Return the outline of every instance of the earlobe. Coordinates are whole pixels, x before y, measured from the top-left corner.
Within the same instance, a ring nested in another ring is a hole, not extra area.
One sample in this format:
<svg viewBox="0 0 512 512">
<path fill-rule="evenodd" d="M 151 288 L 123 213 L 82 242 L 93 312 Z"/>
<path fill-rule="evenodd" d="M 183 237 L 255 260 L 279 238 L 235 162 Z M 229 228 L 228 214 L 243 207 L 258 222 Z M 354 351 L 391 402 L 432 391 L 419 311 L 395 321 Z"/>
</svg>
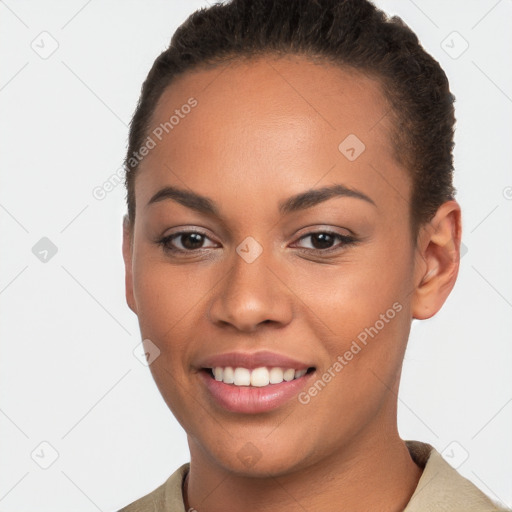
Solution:
<svg viewBox="0 0 512 512">
<path fill-rule="evenodd" d="M 132 257 L 132 230 L 127 213 L 123 218 L 123 238 L 122 249 L 125 268 L 125 292 L 127 304 L 134 313 L 137 314 L 136 304 L 134 299 L 133 286 Z"/>
<path fill-rule="evenodd" d="M 459 204 L 453 199 L 442 204 L 431 221 L 422 228 L 418 237 L 417 258 L 415 276 L 415 288 L 412 303 L 412 314 L 414 319 L 428 319 L 437 313 L 444 303 L 456 282 L 460 260 L 461 224 L 461 213 Z"/>
</svg>

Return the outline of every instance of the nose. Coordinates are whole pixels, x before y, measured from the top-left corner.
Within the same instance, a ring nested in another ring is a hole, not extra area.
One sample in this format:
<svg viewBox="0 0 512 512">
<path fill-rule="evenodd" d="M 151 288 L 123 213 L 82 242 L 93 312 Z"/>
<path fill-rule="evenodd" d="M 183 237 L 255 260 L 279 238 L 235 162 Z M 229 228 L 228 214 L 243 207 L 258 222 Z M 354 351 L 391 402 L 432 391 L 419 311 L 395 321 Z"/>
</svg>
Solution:
<svg viewBox="0 0 512 512">
<path fill-rule="evenodd" d="M 293 317 L 292 294 L 286 284 L 287 278 L 275 265 L 269 266 L 271 257 L 270 252 L 264 251 L 256 260 L 249 263 L 237 254 L 234 255 L 234 264 L 222 281 L 211 301 L 208 315 L 211 322 L 221 327 L 231 326 L 237 330 L 247 332 L 254 332 L 266 324 L 275 324 L 275 327 L 282 327 L 288 324 Z"/>
</svg>

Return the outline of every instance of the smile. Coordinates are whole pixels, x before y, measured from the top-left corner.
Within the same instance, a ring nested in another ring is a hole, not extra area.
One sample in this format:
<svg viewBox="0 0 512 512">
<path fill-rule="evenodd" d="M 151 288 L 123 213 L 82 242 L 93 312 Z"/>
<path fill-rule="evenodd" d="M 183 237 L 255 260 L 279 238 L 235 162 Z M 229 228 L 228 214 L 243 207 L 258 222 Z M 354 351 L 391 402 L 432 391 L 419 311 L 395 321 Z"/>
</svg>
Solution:
<svg viewBox="0 0 512 512">
<path fill-rule="evenodd" d="M 223 410 L 236 413 L 253 414 L 268 412 L 278 409 L 285 405 L 290 404 L 306 386 L 316 371 L 316 367 L 303 361 L 299 361 L 282 354 L 265 351 L 260 351 L 255 353 L 239 352 L 226 353 L 208 357 L 198 362 L 196 367 L 207 399 L 215 408 L 219 407 Z"/>
<path fill-rule="evenodd" d="M 209 370 L 216 381 L 237 386 L 263 387 L 282 383 L 284 381 L 288 382 L 301 377 L 307 373 L 308 369 L 297 370 L 293 368 L 288 368 L 274 367 L 268 368 L 263 366 L 251 370 L 247 368 L 241 367 L 234 368 L 229 366 L 225 367 L 218 366 Z"/>
</svg>

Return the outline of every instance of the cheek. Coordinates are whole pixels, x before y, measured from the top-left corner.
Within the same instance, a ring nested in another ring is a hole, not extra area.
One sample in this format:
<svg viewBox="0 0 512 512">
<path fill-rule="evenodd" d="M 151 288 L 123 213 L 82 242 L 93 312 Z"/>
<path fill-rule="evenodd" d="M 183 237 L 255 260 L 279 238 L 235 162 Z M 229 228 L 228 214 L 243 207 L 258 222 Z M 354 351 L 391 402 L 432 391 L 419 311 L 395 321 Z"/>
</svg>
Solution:
<svg viewBox="0 0 512 512">
<path fill-rule="evenodd" d="M 296 282 L 294 288 L 313 312 L 316 312 L 321 319 L 325 319 L 326 326 L 331 328 L 333 335 L 344 339 L 356 337 L 359 332 L 375 324 L 383 315 L 395 318 L 396 309 L 405 310 L 410 298 L 410 292 L 412 280 L 412 268 L 407 254 L 403 251 L 369 250 L 363 258 L 354 257 L 353 261 L 346 261 L 337 266 L 319 266 L 301 276 Z M 401 305 L 393 308 L 394 303 Z"/>
<path fill-rule="evenodd" d="M 187 362 L 190 358 L 190 339 L 197 331 L 197 313 L 202 304 L 200 300 L 206 290 L 202 289 L 192 274 L 183 267 L 172 266 L 160 259 L 150 258 L 141 257 L 135 262 L 133 278 L 134 294 L 137 305 L 137 314 L 142 338 L 151 340 L 158 348 L 159 354 L 149 367 L 154 380 L 165 402 L 176 418 L 186 428 L 190 428 L 190 394 L 184 391 L 188 386 L 189 375 Z M 201 416 L 203 410 L 194 412 L 195 416 Z"/>
<path fill-rule="evenodd" d="M 137 306 L 137 314 L 142 336 L 150 339 L 158 345 L 161 351 L 179 350 L 180 344 L 184 341 L 183 327 L 187 322 L 187 317 L 193 313 L 193 307 L 199 307 L 198 300 L 202 293 L 192 273 L 183 266 L 179 267 L 169 265 L 160 259 L 141 257 L 135 260 L 133 275 L 134 296 Z M 177 343 L 168 343 L 174 339 Z"/>
<path fill-rule="evenodd" d="M 207 325 L 205 322 L 207 309 L 215 293 L 218 293 L 223 282 L 222 276 L 229 274 L 229 268 L 214 266 L 206 261 L 203 266 L 200 262 L 184 264 L 172 264 L 161 255 L 153 256 L 141 249 L 139 257 L 134 260 L 133 283 L 134 295 L 137 306 L 137 314 L 142 336 L 151 340 L 159 347 L 162 356 L 161 363 L 165 363 L 180 375 L 188 370 L 187 365 L 191 358 L 191 351 L 200 338 L 201 333 Z"/>
<path fill-rule="evenodd" d="M 321 341 L 327 356 L 326 368 L 322 368 L 323 372 L 330 370 L 337 376 L 338 385 L 331 386 L 353 389 L 353 398 L 369 399 L 377 389 L 393 385 L 400 368 L 410 329 L 410 291 L 413 268 L 406 244 L 395 246 L 391 243 L 376 243 L 364 253 L 364 257 L 346 261 L 338 267 L 319 267 L 314 278 L 308 280 L 309 285 L 302 288 L 307 306 L 303 311 L 313 321 L 315 317 L 322 320 L 316 335 Z"/>
<path fill-rule="evenodd" d="M 330 279 L 316 278 L 314 287 L 309 287 L 308 307 L 314 311 L 314 316 L 322 320 L 322 326 L 315 329 L 315 336 L 326 354 L 317 373 L 317 377 L 299 398 L 300 402 L 311 417 L 325 419 L 317 423 L 322 425 L 320 435 L 324 440 L 333 437 L 340 442 L 356 434 L 362 424 L 370 424 L 379 412 L 392 407 L 396 398 L 395 393 L 410 326 L 409 310 L 404 293 L 405 288 L 400 277 L 365 267 L 367 271 L 354 271 L 344 273 L 340 267 Z"/>
</svg>

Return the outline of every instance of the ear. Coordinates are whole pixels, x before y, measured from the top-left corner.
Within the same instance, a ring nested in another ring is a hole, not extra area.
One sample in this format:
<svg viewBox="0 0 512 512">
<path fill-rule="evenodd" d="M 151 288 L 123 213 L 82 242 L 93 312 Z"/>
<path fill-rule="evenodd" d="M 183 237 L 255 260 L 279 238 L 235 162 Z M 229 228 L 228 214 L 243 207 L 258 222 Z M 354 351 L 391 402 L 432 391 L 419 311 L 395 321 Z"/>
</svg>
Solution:
<svg viewBox="0 0 512 512">
<path fill-rule="evenodd" d="M 453 199 L 442 204 L 431 221 L 420 229 L 417 240 L 415 272 L 415 286 L 412 302 L 412 314 L 414 319 L 428 319 L 439 311 L 453 288 L 458 274 L 460 259 L 461 225 L 461 212 L 459 204 Z"/>
<path fill-rule="evenodd" d="M 123 238 L 122 249 L 125 268 L 125 291 L 127 304 L 134 313 L 137 314 L 137 310 L 133 292 L 132 256 L 132 230 L 127 213 L 123 218 Z"/>
</svg>

